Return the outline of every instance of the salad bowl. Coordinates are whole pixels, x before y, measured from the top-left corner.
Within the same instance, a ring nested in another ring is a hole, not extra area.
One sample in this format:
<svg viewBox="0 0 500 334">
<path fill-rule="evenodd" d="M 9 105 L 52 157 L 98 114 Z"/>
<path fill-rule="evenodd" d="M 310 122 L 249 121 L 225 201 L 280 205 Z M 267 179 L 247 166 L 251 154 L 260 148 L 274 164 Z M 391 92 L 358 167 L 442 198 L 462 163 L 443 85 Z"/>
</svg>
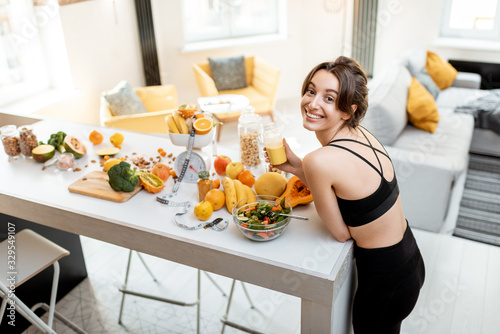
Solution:
<svg viewBox="0 0 500 334">
<path fill-rule="evenodd" d="M 273 196 L 266 195 L 265 197 L 258 196 L 248 204 L 248 198 L 241 199 L 233 208 L 232 213 L 233 221 L 241 233 L 250 240 L 259 241 L 270 241 L 280 237 L 288 225 L 291 219 L 288 215 L 292 215 L 292 209 L 288 202 L 283 199 Z"/>
</svg>

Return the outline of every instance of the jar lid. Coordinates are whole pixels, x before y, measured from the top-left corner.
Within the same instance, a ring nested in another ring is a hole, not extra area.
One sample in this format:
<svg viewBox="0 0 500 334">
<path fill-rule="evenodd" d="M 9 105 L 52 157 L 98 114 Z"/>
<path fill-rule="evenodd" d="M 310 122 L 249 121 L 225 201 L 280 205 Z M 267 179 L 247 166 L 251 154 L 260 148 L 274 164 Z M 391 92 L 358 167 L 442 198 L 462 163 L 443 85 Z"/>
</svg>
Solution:
<svg viewBox="0 0 500 334">
<path fill-rule="evenodd" d="M 210 177 L 210 175 L 209 171 L 200 171 L 198 174 L 199 178 L 201 179 L 205 179 Z"/>
<path fill-rule="evenodd" d="M 17 129 L 16 125 L 5 125 L 0 128 L 0 134 L 5 132 L 15 130 Z"/>
<path fill-rule="evenodd" d="M 257 114 L 254 113 L 255 109 L 253 106 L 249 106 L 247 107 L 241 111 L 241 115 L 238 119 L 239 123 L 251 123 L 260 122 L 261 120 L 261 116 Z"/>
</svg>

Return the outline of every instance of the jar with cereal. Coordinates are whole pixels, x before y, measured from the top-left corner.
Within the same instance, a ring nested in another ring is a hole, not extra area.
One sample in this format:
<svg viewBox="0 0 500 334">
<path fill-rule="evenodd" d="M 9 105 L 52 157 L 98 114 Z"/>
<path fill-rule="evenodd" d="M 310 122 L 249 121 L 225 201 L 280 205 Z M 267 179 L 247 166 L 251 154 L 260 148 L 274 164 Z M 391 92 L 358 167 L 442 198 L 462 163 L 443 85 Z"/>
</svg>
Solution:
<svg viewBox="0 0 500 334">
<path fill-rule="evenodd" d="M 0 134 L 2 143 L 4 147 L 5 153 L 9 156 L 9 160 L 16 159 L 20 155 L 19 134 L 18 130 L 17 130 L 16 126 L 12 125 L 6 125 L 0 129 Z"/>
<path fill-rule="evenodd" d="M 257 168 L 261 163 L 261 140 L 263 129 L 262 120 L 259 114 L 254 114 L 255 108 L 251 106 L 247 106 L 241 113 L 241 115 L 238 120 L 238 131 L 240 143 L 240 160 L 246 169 Z"/>
<path fill-rule="evenodd" d="M 32 158 L 32 150 L 38 146 L 38 143 L 36 135 L 34 134 L 32 126 L 28 125 L 23 125 L 25 126 L 20 126 L 18 129 L 20 137 L 20 142 L 19 140 L 21 154 L 25 157 L 28 158 Z"/>
</svg>

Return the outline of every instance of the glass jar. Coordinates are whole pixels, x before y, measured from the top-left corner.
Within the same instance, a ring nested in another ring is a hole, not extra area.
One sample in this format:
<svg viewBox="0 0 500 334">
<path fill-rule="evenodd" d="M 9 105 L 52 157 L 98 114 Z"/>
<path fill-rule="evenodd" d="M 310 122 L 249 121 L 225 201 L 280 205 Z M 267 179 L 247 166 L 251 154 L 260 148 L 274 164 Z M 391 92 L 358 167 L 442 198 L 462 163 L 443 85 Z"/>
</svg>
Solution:
<svg viewBox="0 0 500 334">
<path fill-rule="evenodd" d="M 32 126 L 28 125 L 23 125 L 25 126 L 20 126 L 18 129 L 20 137 L 20 143 L 19 141 L 21 154 L 25 157 L 30 158 L 32 158 L 32 150 L 38 146 L 38 143 L 36 135 L 34 134 Z"/>
<path fill-rule="evenodd" d="M 275 123 L 269 123 L 264 126 L 263 137 L 263 141 L 271 165 L 279 165 L 285 163 L 287 159 L 283 142 L 283 138 L 280 132 Z"/>
<path fill-rule="evenodd" d="M 75 167 L 75 158 L 73 154 L 71 153 L 63 153 L 58 156 L 58 161 L 57 159 L 56 166 L 61 170 L 70 170 Z"/>
<path fill-rule="evenodd" d="M 258 167 L 261 162 L 261 150 L 260 139 L 263 131 L 262 122 L 260 115 L 254 113 L 255 109 L 253 106 L 247 106 L 242 112 L 238 120 L 238 131 L 240 143 L 240 160 L 244 167 L 248 169 Z"/>
<path fill-rule="evenodd" d="M 6 154 L 11 158 L 16 159 L 20 154 L 19 133 L 15 125 L 6 125 L 0 129 L 0 134 L 3 146 Z"/>
<path fill-rule="evenodd" d="M 199 195 L 199 200 L 200 202 L 204 200 L 205 198 L 206 193 L 212 189 L 212 182 L 210 178 L 210 175 L 208 171 L 202 171 L 198 173 L 199 178 L 197 182 Z"/>
</svg>

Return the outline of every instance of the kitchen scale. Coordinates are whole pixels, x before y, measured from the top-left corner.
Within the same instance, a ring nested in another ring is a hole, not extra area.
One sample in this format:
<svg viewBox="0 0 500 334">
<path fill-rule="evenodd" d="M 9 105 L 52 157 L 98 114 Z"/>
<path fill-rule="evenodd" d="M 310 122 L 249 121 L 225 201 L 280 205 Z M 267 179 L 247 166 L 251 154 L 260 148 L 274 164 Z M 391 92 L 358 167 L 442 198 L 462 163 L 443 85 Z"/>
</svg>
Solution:
<svg viewBox="0 0 500 334">
<path fill-rule="evenodd" d="M 201 171 L 210 171 L 211 161 L 209 155 L 202 151 L 198 148 L 192 148 L 189 163 L 184 173 L 182 180 L 189 183 L 196 183 L 198 179 L 198 173 Z M 184 163 L 189 153 L 189 149 L 177 155 L 174 166 L 174 170 L 177 175 L 181 175 Z"/>
</svg>

